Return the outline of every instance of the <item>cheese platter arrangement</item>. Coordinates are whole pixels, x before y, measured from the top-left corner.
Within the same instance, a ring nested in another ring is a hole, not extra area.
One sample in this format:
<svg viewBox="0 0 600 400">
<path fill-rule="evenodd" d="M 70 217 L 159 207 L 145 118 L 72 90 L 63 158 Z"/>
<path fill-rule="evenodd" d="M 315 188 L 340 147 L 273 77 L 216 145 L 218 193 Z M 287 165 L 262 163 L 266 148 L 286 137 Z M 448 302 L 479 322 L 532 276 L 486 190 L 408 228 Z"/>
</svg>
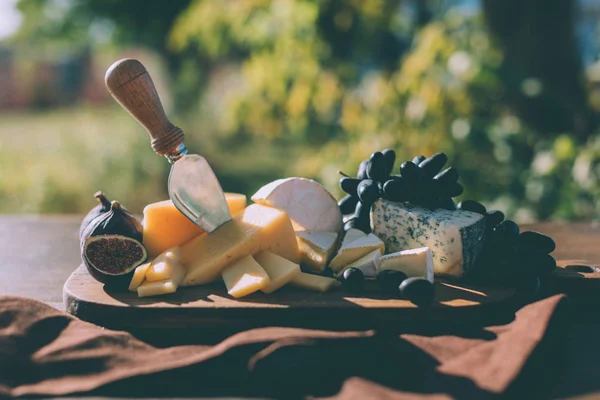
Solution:
<svg viewBox="0 0 600 400">
<path fill-rule="evenodd" d="M 454 201 L 463 191 L 456 168 L 446 166 L 448 158 L 443 152 L 398 163 L 393 149 L 378 151 L 358 166 L 356 177 L 341 173 L 340 188 L 347 194 L 339 201 L 318 181 L 302 177 L 285 177 L 266 184 L 249 198 L 241 193 L 224 193 L 216 177 L 202 156 L 189 156 L 183 144 L 183 132 L 168 121 L 148 72 L 138 61 L 129 59 L 116 62 L 107 72 L 106 81 L 112 96 L 148 130 L 155 150 L 173 164 L 169 184 L 170 199 L 145 206 L 141 222 L 116 200 L 110 201 L 102 191 L 95 194 L 99 204 L 82 220 L 80 231 L 82 264 L 64 284 L 65 309 L 82 319 L 110 327 L 126 329 L 138 325 L 166 328 L 219 326 L 251 321 L 258 326 L 335 321 L 345 327 L 376 320 L 385 324 L 418 318 L 479 318 L 511 303 L 525 290 L 536 292 L 541 281 L 556 269 L 553 238 L 538 232 L 524 231 L 500 211 L 488 209 L 473 200 Z"/>
</svg>

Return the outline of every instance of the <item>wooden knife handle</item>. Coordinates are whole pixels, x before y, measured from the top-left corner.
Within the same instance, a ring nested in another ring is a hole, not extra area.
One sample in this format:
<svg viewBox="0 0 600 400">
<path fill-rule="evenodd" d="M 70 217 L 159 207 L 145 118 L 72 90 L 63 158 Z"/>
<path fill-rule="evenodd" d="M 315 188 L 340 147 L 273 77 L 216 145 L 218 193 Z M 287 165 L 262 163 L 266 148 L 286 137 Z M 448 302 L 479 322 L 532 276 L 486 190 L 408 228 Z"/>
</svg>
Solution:
<svg viewBox="0 0 600 400">
<path fill-rule="evenodd" d="M 157 154 L 164 155 L 170 153 L 184 142 L 184 132 L 168 120 L 152 79 L 142 63 L 134 59 L 123 59 L 116 62 L 109 67 L 105 76 L 105 83 L 108 90 L 121 106 L 131 114 L 140 124 L 144 126 L 150 135 L 152 148 Z"/>
</svg>

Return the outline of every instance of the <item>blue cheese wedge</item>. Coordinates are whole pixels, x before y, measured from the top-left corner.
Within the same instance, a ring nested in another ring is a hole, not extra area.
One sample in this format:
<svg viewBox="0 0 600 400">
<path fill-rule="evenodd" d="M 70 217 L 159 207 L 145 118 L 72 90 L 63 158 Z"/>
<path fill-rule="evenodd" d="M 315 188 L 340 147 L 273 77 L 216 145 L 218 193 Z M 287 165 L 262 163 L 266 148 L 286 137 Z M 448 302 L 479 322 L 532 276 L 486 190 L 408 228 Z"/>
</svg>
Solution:
<svg viewBox="0 0 600 400">
<path fill-rule="evenodd" d="M 377 260 L 383 256 L 383 248 L 378 248 L 373 251 L 353 262 L 345 266 L 333 275 L 338 279 L 346 269 L 351 268 L 356 268 L 361 270 L 365 278 L 375 278 L 377 273 Z"/>
<path fill-rule="evenodd" d="M 378 237 L 373 234 L 366 234 L 359 230 L 355 229 L 349 229 L 346 233 L 342 242 L 341 246 L 336 255 L 331 261 L 329 267 L 335 272 L 339 271 L 349 264 L 378 249 L 384 250 L 384 243 Z"/>
<path fill-rule="evenodd" d="M 393 202 L 386 200 L 377 200 L 371 210 L 371 217 L 372 231 L 385 243 L 386 253 L 392 253 L 422 247 L 428 247 L 432 254 L 435 274 L 449 275 L 459 277 L 466 273 L 472 267 L 483 248 L 485 220 L 482 215 L 472 212 L 460 210 L 453 211 L 442 209 L 433 210 L 416 206 L 410 204 Z"/>
<path fill-rule="evenodd" d="M 302 257 L 302 263 L 303 267 L 310 271 L 319 273 L 323 272 L 327 264 L 337 249 L 339 233 L 335 232 L 302 231 L 296 233 L 298 244 Z"/>
<path fill-rule="evenodd" d="M 405 250 L 383 256 L 377 259 L 376 263 L 378 271 L 385 270 L 397 270 L 406 274 L 408 278 L 415 277 L 425 278 L 433 283 L 434 279 L 434 267 L 432 253 L 428 247 Z"/>
</svg>

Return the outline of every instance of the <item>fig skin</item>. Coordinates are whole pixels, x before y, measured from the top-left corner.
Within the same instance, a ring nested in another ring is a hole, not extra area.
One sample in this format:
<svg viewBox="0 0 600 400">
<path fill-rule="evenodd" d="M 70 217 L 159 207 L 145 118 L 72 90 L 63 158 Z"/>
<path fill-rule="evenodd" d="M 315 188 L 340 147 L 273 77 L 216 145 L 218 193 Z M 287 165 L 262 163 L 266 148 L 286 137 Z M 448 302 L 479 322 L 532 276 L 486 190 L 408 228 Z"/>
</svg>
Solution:
<svg viewBox="0 0 600 400">
<path fill-rule="evenodd" d="M 91 221 L 88 226 L 83 232 L 81 238 L 81 243 L 82 251 L 86 239 L 93 236 L 113 234 L 120 235 L 135 239 L 141 243 L 143 238 L 143 225 L 117 201 L 115 200 L 111 202 L 111 206 L 109 211 L 100 215 Z"/>
<path fill-rule="evenodd" d="M 79 236 L 81 240 L 85 240 L 83 237 L 83 232 L 94 219 L 103 214 L 107 212 L 111 209 L 111 201 L 107 199 L 102 191 L 99 191 L 94 194 L 94 196 L 98 202 L 98 203 L 93 209 L 89 211 L 83 219 L 79 231 Z"/>
<path fill-rule="evenodd" d="M 129 285 L 137 267 L 147 260 L 147 252 L 141 243 L 134 239 L 139 244 L 140 248 L 143 252 L 142 258 L 140 258 L 136 264 L 132 263 L 131 269 L 124 274 L 116 275 L 107 274 L 95 268 L 87 258 L 85 250 L 86 248 L 85 243 L 82 253 L 82 259 L 88 271 L 93 278 L 100 282 L 105 284 L 109 288 L 118 290 L 127 289 Z M 99 235 L 99 237 L 105 237 L 108 239 L 113 239 L 117 240 L 126 238 L 120 235 Z"/>
</svg>

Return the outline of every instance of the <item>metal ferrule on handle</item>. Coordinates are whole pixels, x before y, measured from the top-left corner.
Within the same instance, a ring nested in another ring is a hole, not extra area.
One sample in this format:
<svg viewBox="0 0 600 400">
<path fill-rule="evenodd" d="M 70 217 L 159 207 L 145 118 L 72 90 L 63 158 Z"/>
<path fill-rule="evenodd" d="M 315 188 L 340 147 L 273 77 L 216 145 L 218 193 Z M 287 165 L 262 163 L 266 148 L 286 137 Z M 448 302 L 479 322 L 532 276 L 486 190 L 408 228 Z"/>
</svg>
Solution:
<svg viewBox="0 0 600 400">
<path fill-rule="evenodd" d="M 181 143 L 175 148 L 171 151 L 164 154 L 170 164 L 172 164 L 188 153 L 188 151 L 184 143 Z"/>
</svg>

